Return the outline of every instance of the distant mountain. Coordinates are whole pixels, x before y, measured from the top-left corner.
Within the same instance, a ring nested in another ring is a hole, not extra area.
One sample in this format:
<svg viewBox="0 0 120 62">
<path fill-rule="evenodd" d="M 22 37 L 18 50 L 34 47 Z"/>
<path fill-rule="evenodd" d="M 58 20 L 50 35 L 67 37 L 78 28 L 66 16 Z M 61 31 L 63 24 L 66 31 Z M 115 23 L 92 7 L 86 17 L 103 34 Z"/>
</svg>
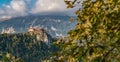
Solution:
<svg viewBox="0 0 120 62">
<path fill-rule="evenodd" d="M 68 16 L 48 16 L 44 15 L 44 16 L 39 15 L 33 16 L 35 15 L 29 15 L 31 16 L 27 16 L 12 18 L 7 20 L 1 21 L 0 22 L 0 30 L 1 32 L 3 28 L 13 27 L 14 28 L 16 32 L 26 32 L 27 30 L 30 26 L 37 27 L 41 27 L 47 30 L 50 34 L 50 35 L 55 36 L 62 37 L 60 36 L 65 36 L 69 30 L 73 29 L 75 26 L 76 22 L 75 21 L 71 23 L 69 20 L 71 18 Z"/>
<path fill-rule="evenodd" d="M 0 21 L 2 21 L 7 20 L 11 18 L 11 16 L 2 16 L 4 17 L 0 17 Z"/>
</svg>

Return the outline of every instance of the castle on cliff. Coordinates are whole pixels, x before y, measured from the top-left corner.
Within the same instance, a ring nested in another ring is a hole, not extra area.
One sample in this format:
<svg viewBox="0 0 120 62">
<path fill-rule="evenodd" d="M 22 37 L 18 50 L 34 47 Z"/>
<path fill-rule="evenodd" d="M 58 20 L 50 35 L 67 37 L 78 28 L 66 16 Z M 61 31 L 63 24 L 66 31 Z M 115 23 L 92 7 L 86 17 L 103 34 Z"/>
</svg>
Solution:
<svg viewBox="0 0 120 62">
<path fill-rule="evenodd" d="M 47 31 L 40 27 L 34 28 L 36 27 L 31 27 L 27 29 L 29 30 L 27 31 L 31 34 L 29 35 L 36 35 L 37 42 L 38 41 L 42 41 L 46 43 L 48 45 L 50 45 L 50 43 L 52 40 L 51 41 L 51 37 L 47 32 Z"/>
</svg>

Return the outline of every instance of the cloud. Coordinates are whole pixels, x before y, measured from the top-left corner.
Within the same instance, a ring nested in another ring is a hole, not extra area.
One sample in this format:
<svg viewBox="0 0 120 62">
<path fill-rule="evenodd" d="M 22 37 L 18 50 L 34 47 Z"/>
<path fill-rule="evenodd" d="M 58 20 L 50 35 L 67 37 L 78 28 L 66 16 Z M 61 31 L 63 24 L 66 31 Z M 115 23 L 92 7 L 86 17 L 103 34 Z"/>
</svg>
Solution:
<svg viewBox="0 0 120 62">
<path fill-rule="evenodd" d="M 0 10 L 0 14 L 4 14 L 4 12 L 1 8 Z"/>
<path fill-rule="evenodd" d="M 26 2 L 25 4 L 24 0 L 13 0 L 10 2 L 11 3 L 7 5 L 3 4 L 3 7 L 0 11 L 0 15 L 13 16 L 21 16 L 26 14 Z M 2 13 L 1 14 L 1 12 L 2 12 Z"/>
<path fill-rule="evenodd" d="M 32 13 L 37 13 L 50 12 L 61 12 L 66 11 L 66 9 L 65 5 L 64 0 L 37 0 L 37 2 L 35 4 L 34 8 L 32 9 Z"/>
<path fill-rule="evenodd" d="M 22 0 L 12 0 L 10 4 L 11 7 L 14 11 L 19 12 L 24 12 L 26 9 L 26 5 L 24 1 Z"/>
<path fill-rule="evenodd" d="M 65 14 L 69 15 L 74 13 L 75 9 L 66 9 L 66 4 L 65 6 L 64 0 L 11 0 L 9 4 L 3 4 L 3 7 L 0 8 L 0 16 L 10 16 L 14 17 L 19 16 L 24 16 L 30 14 L 44 14 L 42 15 L 46 14 L 44 15 L 51 14 L 58 14 L 56 15 L 60 14 L 58 15 Z"/>
</svg>

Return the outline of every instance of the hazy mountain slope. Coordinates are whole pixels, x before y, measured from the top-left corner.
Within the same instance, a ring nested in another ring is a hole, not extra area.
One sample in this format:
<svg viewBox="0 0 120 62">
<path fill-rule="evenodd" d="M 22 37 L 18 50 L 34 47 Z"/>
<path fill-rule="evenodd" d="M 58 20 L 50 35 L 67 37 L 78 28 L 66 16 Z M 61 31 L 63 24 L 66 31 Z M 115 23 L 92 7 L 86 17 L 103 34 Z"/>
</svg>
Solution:
<svg viewBox="0 0 120 62">
<path fill-rule="evenodd" d="M 0 30 L 2 30 L 2 28 L 11 27 L 11 26 L 14 27 L 17 32 L 23 32 L 27 31 L 27 27 L 28 28 L 31 26 L 38 26 L 43 27 L 43 28 L 48 30 L 49 33 L 53 36 L 59 36 L 66 35 L 66 34 L 70 29 L 74 28 L 76 22 L 74 22 L 70 23 L 69 20 L 70 17 L 66 16 L 23 16 L 25 17 L 20 17 L 12 18 L 8 20 L 2 21 L 0 23 Z"/>
</svg>

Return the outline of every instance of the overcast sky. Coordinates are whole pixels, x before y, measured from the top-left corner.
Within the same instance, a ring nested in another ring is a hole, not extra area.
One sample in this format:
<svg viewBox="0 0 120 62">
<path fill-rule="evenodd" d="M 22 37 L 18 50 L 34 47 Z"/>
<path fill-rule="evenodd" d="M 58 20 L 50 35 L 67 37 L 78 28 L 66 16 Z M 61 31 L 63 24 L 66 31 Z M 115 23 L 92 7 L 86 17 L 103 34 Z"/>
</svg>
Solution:
<svg viewBox="0 0 120 62">
<path fill-rule="evenodd" d="M 0 16 L 1 18 L 4 17 L 18 16 L 22 16 L 30 14 L 37 14 L 42 15 L 53 14 L 57 14 L 60 15 L 58 14 L 70 15 L 74 13 L 75 9 L 66 9 L 66 4 L 65 6 L 64 0 L 0 0 Z"/>
</svg>

